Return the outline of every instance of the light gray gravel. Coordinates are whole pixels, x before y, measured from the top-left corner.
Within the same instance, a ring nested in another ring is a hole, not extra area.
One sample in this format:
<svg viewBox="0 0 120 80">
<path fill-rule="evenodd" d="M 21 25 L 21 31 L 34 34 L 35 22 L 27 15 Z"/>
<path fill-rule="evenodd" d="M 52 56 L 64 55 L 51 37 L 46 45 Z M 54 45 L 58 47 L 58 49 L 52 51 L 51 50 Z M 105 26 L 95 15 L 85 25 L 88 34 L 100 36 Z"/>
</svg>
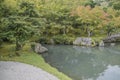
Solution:
<svg viewBox="0 0 120 80">
<path fill-rule="evenodd" d="M 6 61 L 8 62 L 4 61 L 0 61 L 0 80 L 60 80 L 58 78 L 46 72 L 39 68 L 35 67 L 34 66 L 22 63 L 16 62 Z"/>
</svg>

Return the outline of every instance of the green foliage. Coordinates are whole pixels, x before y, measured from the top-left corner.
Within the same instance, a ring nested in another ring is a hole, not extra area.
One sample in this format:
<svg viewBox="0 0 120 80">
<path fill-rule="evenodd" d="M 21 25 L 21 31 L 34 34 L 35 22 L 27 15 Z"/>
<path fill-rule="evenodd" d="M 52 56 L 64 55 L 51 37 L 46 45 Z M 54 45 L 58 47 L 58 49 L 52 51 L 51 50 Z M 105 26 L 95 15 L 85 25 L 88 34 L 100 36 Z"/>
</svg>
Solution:
<svg viewBox="0 0 120 80">
<path fill-rule="evenodd" d="M 16 5 L 8 4 L 6 3 L 8 2 L 12 2 L 11 0 L 5 0 L 3 3 L 4 7 L 3 14 L 4 12 L 4 11 L 8 10 L 7 14 L 4 14 L 1 19 L 1 27 L 3 27 L 3 29 L 2 33 L 5 38 L 6 35 L 6 39 L 10 40 L 13 39 L 14 39 L 14 40 L 16 43 L 16 49 L 18 52 L 21 48 L 22 50 L 23 45 L 24 45 L 26 40 L 30 38 L 28 37 L 32 37 L 32 35 L 36 35 L 34 34 L 40 31 L 36 30 L 39 28 L 38 24 L 35 24 L 40 22 L 35 20 L 38 19 L 39 15 L 39 13 L 36 9 L 35 6 L 36 5 L 29 2 L 24 2 L 24 1 L 19 4 L 18 5 L 16 0 L 13 0 L 13 4 L 14 2 L 15 4 Z M 4 34 L 3 32 L 4 30 Z"/>
<path fill-rule="evenodd" d="M 120 1 L 117 1 L 119 2 L 115 2 L 113 5 L 113 8 L 117 10 L 120 10 Z"/>
<path fill-rule="evenodd" d="M 115 27 L 112 27 L 115 25 L 112 23 L 108 23 L 105 27 L 106 33 L 107 31 L 107 33 L 109 37 L 112 33 L 113 32 L 115 31 Z"/>
<path fill-rule="evenodd" d="M 74 38 L 70 37 L 69 37 L 66 35 L 58 35 L 53 37 L 53 42 L 54 40 L 55 44 L 73 44 Z"/>
<path fill-rule="evenodd" d="M 48 37 L 42 36 L 39 38 L 39 42 L 43 44 L 49 44 L 50 43 L 50 39 Z"/>
<path fill-rule="evenodd" d="M 16 43 L 16 48 L 22 48 L 26 41 L 38 41 L 41 43 L 51 44 L 51 38 L 55 43 L 56 44 L 72 44 L 72 43 L 76 37 L 87 37 L 85 36 L 91 37 L 100 36 L 98 37 L 109 35 L 120 32 L 120 5 L 119 7 L 120 3 L 118 0 L 0 0 L 0 44 L 6 42 L 10 41 Z"/>
<path fill-rule="evenodd" d="M 120 18 L 119 12 L 120 14 L 119 7 L 119 1 L 115 0 L 31 0 L 1 0 L 0 5 L 0 9 L 1 13 L 0 14 L 0 37 L 1 41 L 10 41 L 15 42 L 13 41 L 18 41 L 18 43 L 25 43 L 26 40 L 35 41 L 39 41 L 42 43 L 50 43 L 50 39 L 54 38 L 56 42 L 56 43 L 60 44 L 66 44 L 70 43 L 71 45 L 71 41 L 66 41 L 70 39 L 68 38 L 83 36 L 93 37 L 97 35 L 108 35 L 108 33 L 115 33 L 120 31 L 120 26 L 119 22 Z M 114 25 L 109 24 L 109 23 L 113 23 Z M 100 33 L 100 32 L 104 32 L 105 33 Z M 109 4 L 109 6 L 106 5 Z M 67 35 L 65 36 L 62 35 Z M 64 42 L 69 42 L 67 43 Z"/>
<path fill-rule="evenodd" d="M 86 6 L 92 6 L 90 7 L 94 8 L 96 4 L 93 0 L 86 0 L 85 5 Z"/>
</svg>

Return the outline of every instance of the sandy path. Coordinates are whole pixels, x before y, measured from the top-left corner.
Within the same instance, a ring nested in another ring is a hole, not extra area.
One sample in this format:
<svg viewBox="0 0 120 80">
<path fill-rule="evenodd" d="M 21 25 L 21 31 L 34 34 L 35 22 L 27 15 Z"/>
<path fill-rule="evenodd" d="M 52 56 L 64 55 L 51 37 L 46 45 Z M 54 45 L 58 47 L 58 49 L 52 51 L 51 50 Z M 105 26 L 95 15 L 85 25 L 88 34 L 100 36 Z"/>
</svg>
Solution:
<svg viewBox="0 0 120 80">
<path fill-rule="evenodd" d="M 59 79 L 52 75 L 46 72 L 39 68 L 35 67 L 34 66 L 22 63 L 16 62 L 6 61 L 8 62 L 2 61 L 0 61 L 0 80 L 59 80 Z"/>
</svg>

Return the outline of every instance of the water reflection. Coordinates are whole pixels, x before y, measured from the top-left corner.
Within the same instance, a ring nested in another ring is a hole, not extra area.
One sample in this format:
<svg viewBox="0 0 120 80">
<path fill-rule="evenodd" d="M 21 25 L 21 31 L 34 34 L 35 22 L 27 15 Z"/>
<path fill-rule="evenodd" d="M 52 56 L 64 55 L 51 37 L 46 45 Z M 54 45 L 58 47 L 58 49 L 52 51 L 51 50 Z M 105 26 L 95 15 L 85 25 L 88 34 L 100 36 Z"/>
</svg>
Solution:
<svg viewBox="0 0 120 80">
<path fill-rule="evenodd" d="M 43 54 L 43 56 L 48 63 L 55 67 L 75 80 L 119 80 L 120 78 L 120 66 L 119 68 L 120 62 L 120 46 L 110 47 L 105 47 L 97 48 L 99 47 L 93 48 L 86 47 L 68 46 L 64 46 L 60 45 L 62 46 L 46 46 L 49 50 L 49 52 L 45 54 Z"/>
<path fill-rule="evenodd" d="M 117 64 L 116 66 L 108 66 L 108 68 L 102 73 L 101 73 L 97 79 L 98 80 L 119 80 L 120 79 L 119 75 L 120 77 L 120 68 Z"/>
</svg>

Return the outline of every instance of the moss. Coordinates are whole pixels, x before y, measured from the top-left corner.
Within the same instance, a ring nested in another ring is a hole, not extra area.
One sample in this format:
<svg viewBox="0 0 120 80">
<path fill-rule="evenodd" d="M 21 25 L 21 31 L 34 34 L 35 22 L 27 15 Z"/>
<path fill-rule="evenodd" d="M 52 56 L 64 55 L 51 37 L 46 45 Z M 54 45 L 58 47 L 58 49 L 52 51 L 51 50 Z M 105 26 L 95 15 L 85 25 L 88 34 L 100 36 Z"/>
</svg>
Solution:
<svg viewBox="0 0 120 80">
<path fill-rule="evenodd" d="M 4 44 L 2 48 L 0 48 L 0 61 L 15 61 L 29 64 L 33 65 L 42 69 L 56 76 L 61 80 L 73 80 L 71 79 L 67 76 L 64 74 L 60 72 L 56 69 L 52 67 L 44 61 L 44 60 L 41 55 L 39 55 L 31 51 L 30 46 L 30 44 L 25 45 L 22 51 L 20 51 L 21 56 L 16 56 L 14 50 L 14 46 L 16 45 L 12 44 Z"/>
</svg>

